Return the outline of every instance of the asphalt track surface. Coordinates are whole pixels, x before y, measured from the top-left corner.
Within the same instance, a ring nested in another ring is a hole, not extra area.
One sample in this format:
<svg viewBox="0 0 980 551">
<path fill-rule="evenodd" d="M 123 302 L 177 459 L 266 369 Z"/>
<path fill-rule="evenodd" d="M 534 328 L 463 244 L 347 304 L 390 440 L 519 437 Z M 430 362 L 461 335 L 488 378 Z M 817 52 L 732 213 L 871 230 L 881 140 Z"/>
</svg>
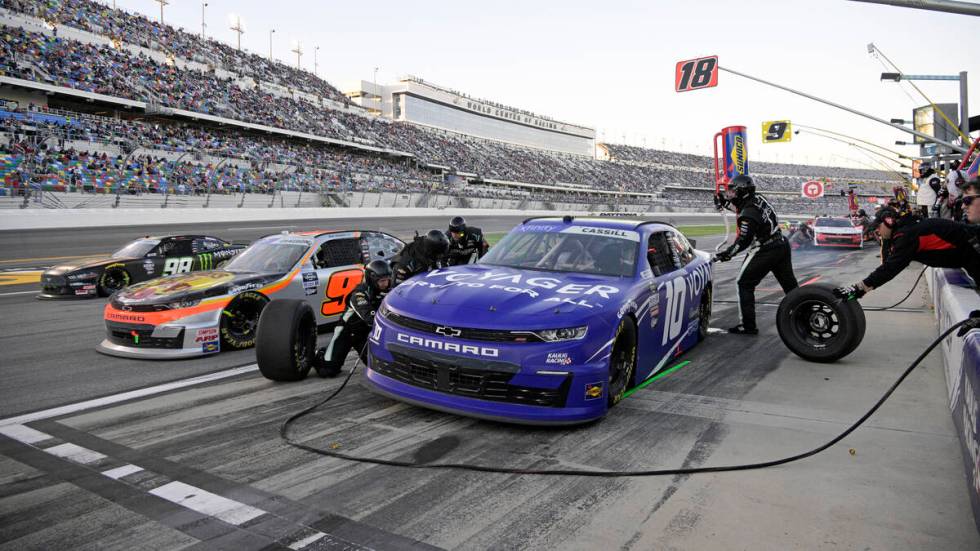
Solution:
<svg viewBox="0 0 980 551">
<path fill-rule="evenodd" d="M 0 375 L 0 550 L 77 548 L 236 549 L 658 549 L 801 548 L 976 549 L 980 543 L 969 512 L 958 445 L 946 407 L 938 352 L 866 427 L 816 459 L 775 469 L 743 474 L 647 479 L 542 478 L 449 471 L 416 471 L 349 463 L 288 448 L 276 436 L 280 422 L 340 385 L 339 377 L 275 385 L 251 369 L 253 351 L 227 352 L 200 360 L 149 362 L 104 357 L 93 350 L 102 337 L 101 301 L 39 302 L 31 294 L 5 295 L 10 287 L 0 288 Z M 368 392 L 358 374 L 339 398 L 299 422 L 292 436 L 311 445 L 392 459 L 543 468 L 634 469 L 725 464 L 770 459 L 795 453 L 826 441 L 859 416 L 936 333 L 923 286 L 909 300 L 912 311 L 870 313 L 865 345 L 836 365 L 809 365 L 788 353 L 771 326 L 756 338 L 716 334 L 678 359 L 692 363 L 625 400 L 602 421 L 572 429 L 536 429 L 472 420 L 404 405 Z M 877 263 L 875 250 L 858 251 L 818 250 L 793 255 L 799 281 L 855 282 Z M 214 382 L 73 412 L 53 412 L 13 423 L 9 417 L 227 369 L 245 365 L 244 373 Z M 737 315 L 733 303 L 738 262 L 716 265 L 714 328 L 734 325 Z M 70 255 L 72 233 L 20 236 L 35 257 Z M 80 233 L 77 248 L 100 253 L 130 238 L 124 229 Z M 865 302 L 886 305 L 905 294 L 917 274 L 911 270 Z M 384 219 L 376 226 L 401 236 L 445 221 Z M 277 229 L 223 225 L 226 230 L 195 228 L 243 241 Z M 777 301 L 782 295 L 772 277 L 761 283 L 757 299 Z M 488 231 L 505 231 L 514 221 L 474 221 Z M 6 249 L 12 241 L 2 241 L 4 259 L 32 258 Z M 710 249 L 719 238 L 700 238 L 701 249 Z M 760 320 L 773 316 L 774 308 L 759 306 Z"/>
</svg>

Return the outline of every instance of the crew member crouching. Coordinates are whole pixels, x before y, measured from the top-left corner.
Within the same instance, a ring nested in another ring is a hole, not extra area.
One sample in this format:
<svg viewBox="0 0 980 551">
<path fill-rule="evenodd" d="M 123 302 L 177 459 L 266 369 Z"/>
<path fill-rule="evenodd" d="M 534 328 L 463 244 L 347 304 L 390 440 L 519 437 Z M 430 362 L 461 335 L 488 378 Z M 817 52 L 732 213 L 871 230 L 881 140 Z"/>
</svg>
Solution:
<svg viewBox="0 0 980 551">
<path fill-rule="evenodd" d="M 451 266 L 471 263 L 485 255 L 490 246 L 485 239 L 481 229 L 467 225 L 463 216 L 455 216 L 450 222 L 447 233 L 450 242 L 448 252 L 446 256 L 446 265 Z"/>
</svg>

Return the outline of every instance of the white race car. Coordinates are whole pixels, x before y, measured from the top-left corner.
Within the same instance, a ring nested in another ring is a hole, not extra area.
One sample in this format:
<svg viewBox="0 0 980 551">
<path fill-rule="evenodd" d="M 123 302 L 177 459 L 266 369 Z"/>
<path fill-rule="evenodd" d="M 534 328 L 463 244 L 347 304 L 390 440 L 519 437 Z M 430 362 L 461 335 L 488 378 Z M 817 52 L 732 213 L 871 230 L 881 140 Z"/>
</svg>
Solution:
<svg viewBox="0 0 980 551">
<path fill-rule="evenodd" d="M 818 247 L 843 247 L 864 248 L 864 227 L 854 225 L 849 218 L 839 217 L 817 217 L 813 225 L 814 245 Z"/>
</svg>

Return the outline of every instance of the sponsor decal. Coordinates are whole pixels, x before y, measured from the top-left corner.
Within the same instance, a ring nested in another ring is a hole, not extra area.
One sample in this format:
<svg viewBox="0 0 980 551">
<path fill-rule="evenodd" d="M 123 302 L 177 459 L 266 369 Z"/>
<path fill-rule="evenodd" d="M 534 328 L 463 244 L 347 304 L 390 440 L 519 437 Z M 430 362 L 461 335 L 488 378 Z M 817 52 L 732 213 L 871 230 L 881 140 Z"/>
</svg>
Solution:
<svg viewBox="0 0 980 551">
<path fill-rule="evenodd" d="M 202 344 L 202 352 L 206 354 L 211 353 L 216 353 L 220 351 L 220 341 L 216 340 L 217 341 L 207 342 Z"/>
<path fill-rule="evenodd" d="M 602 394 L 602 382 L 596 382 L 592 383 L 587 383 L 585 386 L 585 395 L 584 393 L 585 400 L 593 400 L 601 398 Z"/>
<path fill-rule="evenodd" d="M 138 300 L 154 298 L 184 292 L 189 292 L 203 290 L 224 283 L 230 282 L 236 276 L 227 272 L 198 272 L 162 279 L 154 280 L 133 286 L 123 292 L 126 299 L 131 300 Z"/>
<path fill-rule="evenodd" d="M 731 160 L 738 174 L 746 174 L 746 156 L 744 138 L 740 135 L 735 135 L 731 156 Z"/>
<path fill-rule="evenodd" d="M 624 230 L 609 228 L 605 228 L 585 226 L 574 226 L 563 229 L 560 233 L 573 234 L 595 235 L 609 237 L 627 240 L 635 242 L 639 242 L 640 238 L 638 232 L 631 230 Z"/>
<path fill-rule="evenodd" d="M 316 272 L 302 272 L 303 287 L 306 295 L 308 296 L 317 294 L 318 290 L 318 276 Z"/>
<path fill-rule="evenodd" d="M 145 272 L 146 270 L 147 275 L 153 275 L 153 274 L 155 270 L 155 265 L 153 261 L 148 259 L 144 261 L 143 265 Z"/>
<path fill-rule="evenodd" d="M 253 282 L 233 287 L 228 291 L 228 294 L 238 294 L 244 292 L 260 288 L 259 284 Z"/>
<path fill-rule="evenodd" d="M 370 338 L 371 341 L 377 344 L 380 344 L 380 341 L 383 327 L 379 324 L 375 323 Z"/>
<path fill-rule="evenodd" d="M 106 314 L 107 319 L 122 321 L 133 322 L 145 322 L 145 316 L 134 314 L 123 314 L 112 312 Z"/>
<path fill-rule="evenodd" d="M 562 352 L 556 353 L 548 353 L 547 357 L 545 361 L 546 364 L 569 365 L 572 363 L 572 360 L 568 353 Z"/>
<path fill-rule="evenodd" d="M 449 269 L 437 269 L 427 274 L 424 279 L 417 279 L 415 285 L 438 289 L 456 286 L 474 288 L 488 288 L 506 292 L 526 294 L 533 298 L 537 298 L 541 294 L 534 288 L 552 291 L 556 294 L 575 296 L 594 296 L 605 299 L 610 299 L 612 295 L 619 293 L 620 289 L 613 286 L 599 284 L 595 285 L 564 283 L 561 279 L 510 272 L 499 272 L 489 271 L 481 274 L 472 272 L 462 273 Z M 562 301 L 562 297 L 553 297 L 545 301 Z M 441 279 L 447 282 L 442 284 L 428 280 Z"/>
<path fill-rule="evenodd" d="M 617 314 L 618 318 L 623 318 L 626 314 L 636 312 L 637 310 L 637 304 L 633 300 L 629 300 L 621 306 Z"/>
<path fill-rule="evenodd" d="M 75 295 L 78 296 L 85 296 L 89 295 L 94 294 L 94 289 L 90 290 L 86 289 L 76 289 L 75 291 Z"/>
<path fill-rule="evenodd" d="M 194 343 L 205 343 L 215 341 L 219 339 L 219 333 L 218 328 L 214 327 L 209 328 L 205 328 L 196 330 L 195 338 Z"/>
<path fill-rule="evenodd" d="M 201 270 L 209 270 L 214 268 L 214 258 L 213 254 L 209 253 L 203 253 L 198 255 L 199 264 Z"/>
<path fill-rule="evenodd" d="M 465 345 L 449 342 L 445 342 L 433 339 L 398 333 L 395 339 L 399 342 L 442 351 L 485 357 L 499 357 L 499 349 L 488 347 Z"/>
<path fill-rule="evenodd" d="M 67 279 L 71 281 L 90 279 L 97 277 L 97 274 L 93 272 L 84 272 L 86 273 L 72 274 L 67 276 Z"/>
</svg>

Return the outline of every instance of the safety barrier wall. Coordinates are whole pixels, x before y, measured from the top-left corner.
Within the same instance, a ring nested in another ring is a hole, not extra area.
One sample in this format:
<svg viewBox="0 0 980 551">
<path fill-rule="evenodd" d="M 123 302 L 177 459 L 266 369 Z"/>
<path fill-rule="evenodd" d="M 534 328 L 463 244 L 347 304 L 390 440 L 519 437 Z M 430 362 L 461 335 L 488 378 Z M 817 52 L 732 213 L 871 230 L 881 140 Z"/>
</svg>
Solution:
<svg viewBox="0 0 980 551">
<path fill-rule="evenodd" d="M 961 443 L 968 484 L 968 489 L 978 530 L 980 530 L 980 330 L 973 330 L 962 337 L 957 337 L 955 333 L 944 340 L 941 346 L 943 354 L 949 402 L 955 428 Z M 957 322 L 967 318 L 972 311 L 980 309 L 980 294 L 962 270 L 929 269 L 930 292 L 933 298 L 940 333 Z"/>
</svg>

